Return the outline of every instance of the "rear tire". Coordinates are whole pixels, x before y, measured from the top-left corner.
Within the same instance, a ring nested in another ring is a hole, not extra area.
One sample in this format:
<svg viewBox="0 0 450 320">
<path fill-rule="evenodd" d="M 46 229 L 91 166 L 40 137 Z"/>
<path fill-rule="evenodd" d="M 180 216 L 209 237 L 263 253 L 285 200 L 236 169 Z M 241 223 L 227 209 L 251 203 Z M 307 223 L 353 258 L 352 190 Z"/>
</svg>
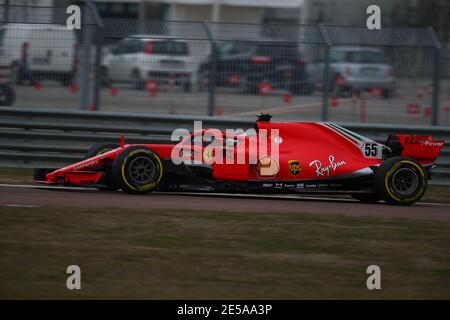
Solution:
<svg viewBox="0 0 450 320">
<path fill-rule="evenodd" d="M 410 205 L 420 200 L 426 191 L 427 185 L 427 176 L 422 166 L 412 159 L 403 157 L 392 157 L 383 162 L 379 167 L 374 177 L 375 185 L 377 191 L 387 203 L 397 205 Z"/>
<path fill-rule="evenodd" d="M 120 187 L 124 192 L 131 194 L 147 194 L 157 188 L 161 180 L 163 173 L 163 167 L 162 162 L 158 155 L 148 147 L 140 146 L 135 146 L 126 149 L 115 159 L 113 166 L 113 170 L 114 176 Z"/>
</svg>

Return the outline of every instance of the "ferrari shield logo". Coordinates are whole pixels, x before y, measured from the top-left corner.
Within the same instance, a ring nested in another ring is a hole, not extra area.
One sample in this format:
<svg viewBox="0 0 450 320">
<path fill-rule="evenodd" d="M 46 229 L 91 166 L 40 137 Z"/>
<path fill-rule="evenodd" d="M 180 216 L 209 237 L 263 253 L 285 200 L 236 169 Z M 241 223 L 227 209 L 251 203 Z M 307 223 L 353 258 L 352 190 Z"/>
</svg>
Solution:
<svg viewBox="0 0 450 320">
<path fill-rule="evenodd" d="M 301 165 L 299 161 L 295 160 L 289 160 L 288 162 L 289 166 L 289 170 L 292 175 L 295 176 L 296 176 L 301 173 Z"/>
</svg>

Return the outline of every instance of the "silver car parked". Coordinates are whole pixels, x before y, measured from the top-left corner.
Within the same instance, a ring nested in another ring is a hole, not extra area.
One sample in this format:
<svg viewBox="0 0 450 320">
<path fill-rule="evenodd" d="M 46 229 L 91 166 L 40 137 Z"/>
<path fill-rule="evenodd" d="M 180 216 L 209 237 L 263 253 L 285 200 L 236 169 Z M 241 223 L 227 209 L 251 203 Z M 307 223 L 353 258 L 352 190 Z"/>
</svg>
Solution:
<svg viewBox="0 0 450 320">
<path fill-rule="evenodd" d="M 385 56 L 383 50 L 377 48 L 357 47 L 333 47 L 330 52 L 330 87 L 331 91 L 340 96 L 349 96 L 354 93 L 358 94 L 364 91 L 377 90 L 385 98 L 389 98 L 395 95 L 395 79 L 393 66 L 386 62 Z M 324 61 L 320 61 L 308 65 L 308 73 L 313 81 L 323 81 L 323 70 L 325 66 Z"/>
</svg>

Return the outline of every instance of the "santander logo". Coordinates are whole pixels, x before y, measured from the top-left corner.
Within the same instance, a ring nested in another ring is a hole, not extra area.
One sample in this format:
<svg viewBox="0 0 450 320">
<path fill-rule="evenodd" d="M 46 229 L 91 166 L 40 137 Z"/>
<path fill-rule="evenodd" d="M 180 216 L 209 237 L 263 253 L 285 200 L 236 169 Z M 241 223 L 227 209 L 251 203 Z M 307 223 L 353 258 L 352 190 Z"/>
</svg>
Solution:
<svg viewBox="0 0 450 320">
<path fill-rule="evenodd" d="M 328 164 L 327 162 L 324 166 L 320 160 L 315 160 L 311 162 L 310 162 L 309 166 L 315 168 L 317 177 L 318 176 L 330 176 L 330 172 L 334 172 L 338 168 L 348 163 L 345 161 L 336 161 L 334 155 L 330 155 L 328 159 Z"/>
</svg>

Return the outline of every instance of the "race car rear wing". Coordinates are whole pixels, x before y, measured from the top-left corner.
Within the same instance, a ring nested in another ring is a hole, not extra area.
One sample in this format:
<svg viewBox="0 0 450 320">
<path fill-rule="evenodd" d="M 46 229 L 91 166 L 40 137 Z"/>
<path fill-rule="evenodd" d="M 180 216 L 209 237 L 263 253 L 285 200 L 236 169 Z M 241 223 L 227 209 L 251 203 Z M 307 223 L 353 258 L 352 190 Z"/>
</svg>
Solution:
<svg viewBox="0 0 450 320">
<path fill-rule="evenodd" d="M 405 157 L 409 157 L 414 159 L 422 164 L 431 164 L 435 162 L 439 155 L 442 148 L 443 148 L 445 141 L 443 140 L 435 140 L 430 136 L 424 136 L 401 134 L 398 134 L 390 136 L 386 144 L 391 150 L 391 156 L 399 155 Z"/>
</svg>

